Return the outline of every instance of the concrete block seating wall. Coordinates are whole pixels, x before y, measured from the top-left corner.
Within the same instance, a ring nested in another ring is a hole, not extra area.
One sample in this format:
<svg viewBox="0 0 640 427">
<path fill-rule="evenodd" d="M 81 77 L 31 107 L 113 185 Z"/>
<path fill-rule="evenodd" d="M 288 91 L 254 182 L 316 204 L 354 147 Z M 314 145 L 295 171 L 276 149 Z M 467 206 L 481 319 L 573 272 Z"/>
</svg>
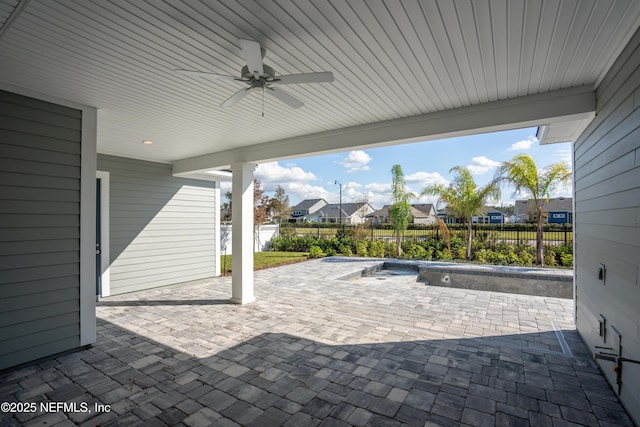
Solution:
<svg viewBox="0 0 640 427">
<path fill-rule="evenodd" d="M 416 272 L 417 280 L 424 282 L 429 286 L 439 286 L 463 289 L 479 290 L 571 299 L 573 298 L 573 272 L 569 270 L 542 268 L 497 266 L 420 261 L 393 260 L 382 262 L 372 267 L 367 268 L 358 273 L 343 277 L 343 279 L 349 280 L 373 274 L 381 270 L 411 270 Z"/>
</svg>

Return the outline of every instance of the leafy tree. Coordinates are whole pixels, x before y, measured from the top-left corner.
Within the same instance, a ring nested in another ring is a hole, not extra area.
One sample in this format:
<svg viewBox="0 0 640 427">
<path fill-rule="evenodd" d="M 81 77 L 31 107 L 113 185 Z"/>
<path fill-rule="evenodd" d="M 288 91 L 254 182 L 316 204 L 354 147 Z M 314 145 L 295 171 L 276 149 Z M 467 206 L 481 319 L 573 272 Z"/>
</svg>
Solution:
<svg viewBox="0 0 640 427">
<path fill-rule="evenodd" d="M 261 182 L 256 178 L 254 178 L 254 226 L 262 224 L 268 220 L 270 213 L 270 198 L 265 194 L 261 187 Z M 232 219 L 232 191 L 226 191 L 225 196 L 228 202 L 223 203 L 221 207 L 228 210 L 225 218 Z"/>
<path fill-rule="evenodd" d="M 412 219 L 411 208 L 409 201 L 416 196 L 407 190 L 403 172 L 400 165 L 397 164 L 392 166 L 392 205 L 390 209 L 390 220 L 395 233 L 396 241 L 396 256 L 399 257 L 402 252 L 401 244 L 402 242 L 402 236 L 408 225 Z"/>
<path fill-rule="evenodd" d="M 515 210 L 515 206 L 513 205 L 506 205 L 502 206 L 494 205 L 492 207 L 499 211 L 500 211 L 506 216 L 510 216 L 514 214 Z"/>
<path fill-rule="evenodd" d="M 268 196 L 264 194 L 264 191 L 261 186 L 261 182 L 256 178 L 254 178 L 254 235 L 257 241 L 259 238 L 259 232 L 260 226 L 269 220 L 270 213 L 270 204 L 271 200 Z M 232 191 L 227 191 L 224 196 L 228 199 L 228 203 L 223 204 L 223 207 L 227 206 L 227 214 L 224 218 L 232 219 Z"/>
<path fill-rule="evenodd" d="M 362 197 L 354 199 L 352 203 L 356 203 L 358 207 L 354 213 L 354 219 L 358 218 L 357 222 L 358 224 L 354 231 L 353 236 L 354 240 L 365 240 L 368 235 L 367 227 L 366 216 L 370 211 L 369 199 L 369 195 L 367 193 L 363 193 Z"/>
<path fill-rule="evenodd" d="M 265 194 L 261 186 L 261 182 L 258 178 L 254 178 L 254 226 L 258 226 L 263 224 L 267 222 L 270 216 L 270 204 L 271 199 Z"/>
<path fill-rule="evenodd" d="M 269 220 L 270 213 L 270 198 L 265 194 L 261 186 L 261 181 L 254 177 L 254 231 L 255 241 L 260 242 L 260 226 Z"/>
<path fill-rule="evenodd" d="M 533 159 L 528 155 L 523 153 L 517 155 L 509 161 L 502 163 L 497 172 L 496 179 L 500 182 L 509 183 L 515 187 L 514 194 L 524 193 L 534 201 L 533 215 L 536 219 L 537 228 L 536 239 L 536 263 L 544 266 L 543 227 L 544 214 L 543 207 L 553 193 L 561 186 L 566 187 L 571 181 L 571 171 L 569 165 L 565 162 L 554 163 L 543 169 L 538 169 Z"/>
<path fill-rule="evenodd" d="M 231 221 L 232 217 L 232 195 L 231 191 L 227 191 L 225 194 L 225 199 L 226 197 L 227 201 L 222 203 L 221 206 L 221 211 L 223 212 L 222 219 L 224 221 Z"/>
<path fill-rule="evenodd" d="M 270 204 L 269 208 L 273 218 L 277 219 L 279 222 L 290 217 L 291 211 L 291 207 L 289 204 L 289 197 L 286 193 L 284 187 L 278 185 L 275 190 L 274 197 L 270 199 Z"/>
<path fill-rule="evenodd" d="M 466 259 L 471 261 L 472 234 L 472 217 L 479 214 L 484 213 L 484 209 L 488 200 L 500 198 L 500 191 L 497 183 L 493 181 L 482 187 L 477 186 L 470 171 L 466 167 L 456 166 L 449 171 L 455 175 L 453 181 L 447 186 L 440 184 L 428 186 L 423 189 L 421 195 L 428 196 L 438 196 L 439 200 L 447 204 L 447 210 L 457 217 L 461 218 L 467 222 L 467 236 Z"/>
</svg>

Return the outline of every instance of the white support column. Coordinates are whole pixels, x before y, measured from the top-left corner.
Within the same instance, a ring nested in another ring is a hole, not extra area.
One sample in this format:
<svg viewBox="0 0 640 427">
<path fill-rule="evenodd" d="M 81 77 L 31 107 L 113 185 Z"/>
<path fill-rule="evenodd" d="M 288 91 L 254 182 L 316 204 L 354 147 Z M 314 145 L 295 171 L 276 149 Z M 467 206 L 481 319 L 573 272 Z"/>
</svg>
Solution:
<svg viewBox="0 0 640 427">
<path fill-rule="evenodd" d="M 254 301 L 253 265 L 254 241 L 254 188 L 253 184 L 255 164 L 251 163 L 237 163 L 231 165 L 232 173 L 232 223 L 233 227 L 232 240 L 232 295 L 231 302 L 239 304 L 246 304 Z"/>
</svg>

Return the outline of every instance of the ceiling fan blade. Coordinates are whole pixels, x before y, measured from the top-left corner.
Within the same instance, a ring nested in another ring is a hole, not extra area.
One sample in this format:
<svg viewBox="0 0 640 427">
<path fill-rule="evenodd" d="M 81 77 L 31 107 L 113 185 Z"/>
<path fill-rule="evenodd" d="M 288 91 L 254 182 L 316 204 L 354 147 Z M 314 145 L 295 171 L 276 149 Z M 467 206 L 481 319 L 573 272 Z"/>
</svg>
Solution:
<svg viewBox="0 0 640 427">
<path fill-rule="evenodd" d="M 288 84 L 309 83 L 334 82 L 334 77 L 332 72 L 316 72 L 314 73 L 293 74 L 291 75 L 278 76 L 274 79 L 273 83 L 280 84 Z"/>
<path fill-rule="evenodd" d="M 210 72 L 206 72 L 193 70 L 175 69 L 177 73 L 192 77 L 199 77 L 211 79 L 235 80 L 240 80 L 239 78 L 231 76 L 226 75 L 222 75 Z"/>
<path fill-rule="evenodd" d="M 239 90 L 239 91 L 234 94 L 220 105 L 222 107 L 230 107 L 234 105 L 247 95 L 248 95 L 250 91 L 252 88 L 250 87 L 248 88 Z"/>
<path fill-rule="evenodd" d="M 268 93 L 280 101 L 292 108 L 296 109 L 304 106 L 304 103 L 286 92 L 280 89 L 271 87 L 267 87 Z"/>
<path fill-rule="evenodd" d="M 258 77 L 262 76 L 264 73 L 262 58 L 262 53 L 261 48 L 259 43 L 251 40 L 240 39 L 239 41 L 242 49 L 244 58 L 246 61 L 249 71 L 254 74 L 258 73 Z"/>
</svg>

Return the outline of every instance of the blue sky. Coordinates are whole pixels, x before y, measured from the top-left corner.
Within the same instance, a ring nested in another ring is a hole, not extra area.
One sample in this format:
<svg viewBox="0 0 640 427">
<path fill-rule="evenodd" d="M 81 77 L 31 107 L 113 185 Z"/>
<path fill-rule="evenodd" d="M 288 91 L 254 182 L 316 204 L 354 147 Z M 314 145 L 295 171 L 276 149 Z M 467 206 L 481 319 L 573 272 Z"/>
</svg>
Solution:
<svg viewBox="0 0 640 427">
<path fill-rule="evenodd" d="M 427 185 L 435 183 L 447 184 L 452 178 L 449 170 L 455 165 L 468 166 L 478 184 L 482 185 L 492 178 L 499 163 L 510 159 L 518 153 L 526 153 L 532 156 L 539 168 L 562 160 L 571 165 L 571 143 L 564 143 L 541 146 L 535 138 L 537 127 L 493 133 L 361 150 L 268 163 L 258 165 L 255 175 L 262 183 L 263 188 L 270 196 L 278 183 L 285 188 L 292 206 L 306 198 L 323 198 L 329 202 L 339 202 L 339 186 L 334 184 L 336 180 L 342 183 L 343 202 L 359 201 L 366 197 L 376 209 L 390 202 L 391 167 L 395 164 L 401 165 L 410 190 L 417 194 Z M 503 188 L 501 200 L 496 203 L 512 204 L 515 199 L 512 188 Z M 556 195 L 571 197 L 571 187 L 559 191 Z M 435 198 L 419 198 L 415 202 L 435 202 Z M 230 188 L 230 182 L 224 182 L 223 191 Z"/>
</svg>

